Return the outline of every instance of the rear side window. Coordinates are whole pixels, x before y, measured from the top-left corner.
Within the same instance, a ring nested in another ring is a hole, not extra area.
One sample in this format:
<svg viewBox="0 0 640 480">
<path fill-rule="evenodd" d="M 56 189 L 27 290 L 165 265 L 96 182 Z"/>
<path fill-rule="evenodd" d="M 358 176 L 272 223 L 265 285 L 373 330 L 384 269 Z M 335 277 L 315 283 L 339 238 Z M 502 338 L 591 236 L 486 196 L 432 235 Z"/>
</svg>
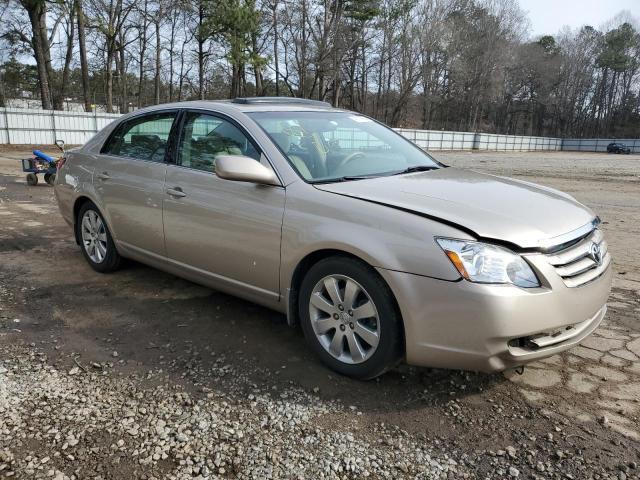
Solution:
<svg viewBox="0 0 640 480">
<path fill-rule="evenodd" d="M 172 126 L 176 115 L 175 111 L 144 116 L 127 121 L 118 126 L 103 148 L 102 153 L 142 160 L 158 162 L 163 162 Z"/>
</svg>

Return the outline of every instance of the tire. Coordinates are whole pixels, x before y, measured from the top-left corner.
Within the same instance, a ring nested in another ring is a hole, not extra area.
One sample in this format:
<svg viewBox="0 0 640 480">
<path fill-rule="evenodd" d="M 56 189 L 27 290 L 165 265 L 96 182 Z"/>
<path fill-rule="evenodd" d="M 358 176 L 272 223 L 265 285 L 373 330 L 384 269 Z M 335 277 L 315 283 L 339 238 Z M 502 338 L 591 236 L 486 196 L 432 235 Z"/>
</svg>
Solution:
<svg viewBox="0 0 640 480">
<path fill-rule="evenodd" d="M 348 257 L 336 256 L 324 259 L 312 266 L 302 281 L 298 303 L 299 316 L 306 340 L 325 365 L 337 372 L 350 377 L 363 380 L 375 378 L 399 363 L 403 353 L 403 342 L 402 321 L 390 289 L 373 268 L 358 260 Z M 327 285 L 338 288 L 333 292 L 337 301 L 332 301 Z"/>
<path fill-rule="evenodd" d="M 38 183 L 38 178 L 36 174 L 34 173 L 28 173 L 26 176 L 26 180 L 28 185 L 31 186 L 36 186 Z"/>
<path fill-rule="evenodd" d="M 52 186 L 53 186 L 55 182 L 56 174 L 50 174 L 48 173 L 44 175 L 44 179 L 46 183 Z"/>
<path fill-rule="evenodd" d="M 96 206 L 91 202 L 87 202 L 80 208 L 76 220 L 77 238 L 79 239 L 82 252 L 86 260 L 93 269 L 101 273 L 107 273 L 115 271 L 120 267 L 122 260 L 116 249 L 112 236 L 102 215 Z"/>
</svg>

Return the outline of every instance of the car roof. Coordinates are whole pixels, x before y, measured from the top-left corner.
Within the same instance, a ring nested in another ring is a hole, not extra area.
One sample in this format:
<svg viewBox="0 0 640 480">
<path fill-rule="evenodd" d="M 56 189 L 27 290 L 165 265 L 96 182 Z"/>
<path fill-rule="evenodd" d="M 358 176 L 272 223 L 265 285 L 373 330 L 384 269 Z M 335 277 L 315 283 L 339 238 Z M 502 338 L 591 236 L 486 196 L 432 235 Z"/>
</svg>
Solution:
<svg viewBox="0 0 640 480">
<path fill-rule="evenodd" d="M 302 99 L 288 99 L 286 96 L 276 100 L 275 97 L 268 97 L 269 101 L 260 101 L 259 99 L 265 97 L 257 97 L 255 102 L 251 101 L 245 103 L 234 100 L 200 100 L 176 102 L 161 104 L 143 108 L 130 113 L 126 116 L 131 116 L 154 111 L 181 108 L 208 109 L 231 113 L 232 111 L 245 113 L 254 112 L 263 112 L 294 111 L 299 112 L 303 111 L 312 112 L 347 112 L 349 111 L 332 107 L 329 103 L 314 101 L 305 101 Z"/>
</svg>

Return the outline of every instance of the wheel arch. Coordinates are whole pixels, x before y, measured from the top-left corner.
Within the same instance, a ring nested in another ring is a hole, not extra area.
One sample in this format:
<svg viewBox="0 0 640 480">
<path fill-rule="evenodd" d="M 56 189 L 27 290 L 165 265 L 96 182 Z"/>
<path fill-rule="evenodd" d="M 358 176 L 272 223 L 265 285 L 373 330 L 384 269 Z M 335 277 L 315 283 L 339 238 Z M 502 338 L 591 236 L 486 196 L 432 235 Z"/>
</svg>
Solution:
<svg viewBox="0 0 640 480">
<path fill-rule="evenodd" d="M 81 208 L 87 203 L 92 203 L 102 216 L 103 219 L 112 235 L 113 237 L 113 231 L 110 226 L 108 220 L 101 208 L 97 205 L 96 201 L 89 196 L 85 194 L 81 194 L 74 200 L 73 207 L 73 222 L 74 236 L 77 244 L 80 245 L 81 243 L 79 234 L 80 234 L 77 224 L 77 218 Z"/>
<path fill-rule="evenodd" d="M 400 319 L 402 319 L 402 313 L 393 290 L 386 280 L 377 272 L 376 268 L 364 259 L 357 255 L 343 250 L 332 248 L 322 248 L 309 253 L 299 261 L 293 271 L 287 293 L 287 321 L 290 326 L 298 324 L 300 320 L 298 313 L 299 292 L 302 281 L 306 274 L 313 266 L 323 259 L 336 256 L 350 258 L 361 262 L 369 267 L 372 271 L 388 288 L 394 303 L 394 307 Z M 406 341 L 404 327 L 404 321 L 400 321 L 401 326 L 403 343 L 404 345 Z"/>
</svg>

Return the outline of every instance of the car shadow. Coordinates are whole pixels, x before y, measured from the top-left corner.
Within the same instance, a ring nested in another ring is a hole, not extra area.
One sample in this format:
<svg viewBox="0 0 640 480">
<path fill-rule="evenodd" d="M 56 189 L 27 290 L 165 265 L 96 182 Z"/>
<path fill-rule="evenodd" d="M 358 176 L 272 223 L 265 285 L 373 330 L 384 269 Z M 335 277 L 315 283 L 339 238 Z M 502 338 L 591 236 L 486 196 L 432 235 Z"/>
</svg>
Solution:
<svg viewBox="0 0 640 480">
<path fill-rule="evenodd" d="M 79 252 L 62 269 L 69 270 L 68 282 L 61 285 L 38 287 L 26 306 L 28 317 L 34 319 L 33 329 L 57 338 L 56 347 L 64 352 L 78 353 L 87 362 L 112 362 L 125 369 L 163 370 L 181 381 L 187 379 L 195 392 L 203 390 L 224 390 L 229 387 L 217 372 L 224 367 L 234 372 L 233 389 L 248 393 L 257 387 L 276 396 L 291 388 L 300 389 L 324 399 L 336 400 L 362 412 L 377 413 L 406 411 L 430 405 L 435 407 L 488 390 L 505 381 L 501 375 L 411 367 L 403 364 L 372 381 L 357 381 L 337 374 L 325 367 L 307 346 L 300 328 L 288 326 L 284 315 L 242 300 L 192 283 L 135 262 L 128 262 L 124 269 L 112 275 L 98 275 L 84 263 Z M 110 355 L 117 351 L 117 361 Z"/>
</svg>

